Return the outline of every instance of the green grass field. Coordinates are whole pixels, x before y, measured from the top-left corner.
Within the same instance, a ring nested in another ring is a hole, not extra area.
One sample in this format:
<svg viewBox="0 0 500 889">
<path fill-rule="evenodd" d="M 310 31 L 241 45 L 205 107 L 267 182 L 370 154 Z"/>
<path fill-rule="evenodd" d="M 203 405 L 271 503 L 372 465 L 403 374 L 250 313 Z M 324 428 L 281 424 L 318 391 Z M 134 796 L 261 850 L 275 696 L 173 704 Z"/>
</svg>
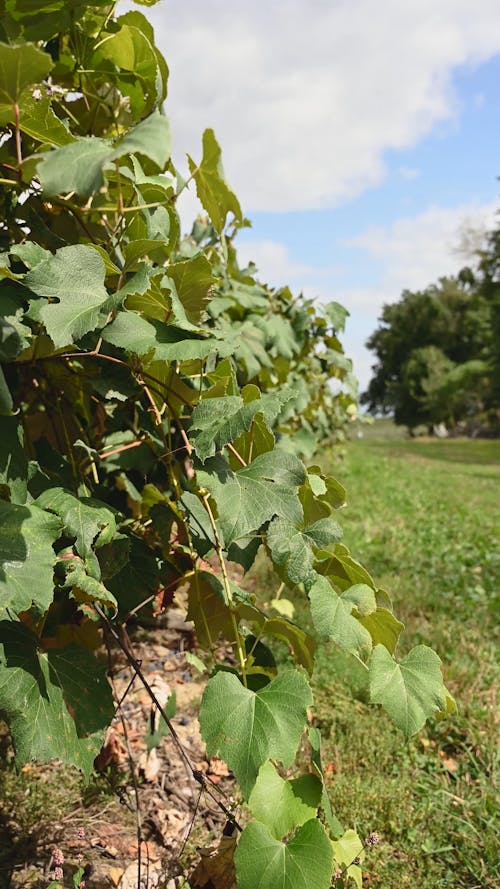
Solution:
<svg viewBox="0 0 500 889">
<path fill-rule="evenodd" d="M 331 652 L 321 653 L 315 675 L 318 719 L 325 737 L 324 754 L 329 776 L 329 789 L 337 814 L 346 826 L 355 826 L 362 837 L 375 829 L 382 837 L 381 845 L 367 856 L 367 883 L 370 887 L 436 889 L 443 887 L 494 887 L 500 879 L 499 800 L 495 782 L 499 712 L 496 708 L 498 685 L 498 623 L 500 483 L 500 442 L 463 440 L 439 441 L 409 441 L 397 438 L 386 424 L 371 427 L 369 437 L 349 443 L 344 462 L 324 458 L 323 466 L 347 486 L 349 506 L 338 515 L 344 526 L 346 544 L 370 570 L 379 585 L 391 592 L 398 617 L 405 621 L 407 629 L 400 653 L 423 641 L 435 647 L 442 659 L 446 681 L 459 706 L 458 714 L 443 721 L 435 721 L 407 745 L 382 711 L 352 700 L 349 689 L 331 677 Z"/>
</svg>

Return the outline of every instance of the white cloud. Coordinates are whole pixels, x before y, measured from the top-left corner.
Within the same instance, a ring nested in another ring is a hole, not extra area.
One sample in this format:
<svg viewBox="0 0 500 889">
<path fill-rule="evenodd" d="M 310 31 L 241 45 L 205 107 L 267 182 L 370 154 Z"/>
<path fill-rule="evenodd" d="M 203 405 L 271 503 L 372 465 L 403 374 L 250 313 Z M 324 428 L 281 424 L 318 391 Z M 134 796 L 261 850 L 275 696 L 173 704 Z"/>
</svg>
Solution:
<svg viewBox="0 0 500 889">
<path fill-rule="evenodd" d="M 282 286 L 286 284 L 293 286 L 297 283 L 308 279 L 327 274 L 331 270 L 321 270 L 299 261 L 292 256 L 287 245 L 270 240 L 264 239 L 260 240 L 247 240 L 237 244 L 238 256 L 240 268 L 251 262 L 255 263 L 258 269 L 259 280 L 264 281 L 272 286 Z"/>
<path fill-rule="evenodd" d="M 398 298 L 402 290 L 423 288 L 438 278 L 455 272 L 469 260 L 463 237 L 470 233 L 474 241 L 493 225 L 498 207 L 496 202 L 484 205 L 471 204 L 450 208 L 432 206 L 417 216 L 401 218 L 391 225 L 370 227 L 356 237 L 343 242 L 345 246 L 362 248 L 373 258 L 384 264 L 383 288 L 387 295 L 386 300 L 390 302 Z"/>
<path fill-rule="evenodd" d="M 366 338 L 375 330 L 383 304 L 398 301 L 404 288 L 413 290 L 426 287 L 444 276 L 455 274 L 472 258 L 471 254 L 481 241 L 483 233 L 493 226 L 498 204 L 483 204 L 467 204 L 452 208 L 435 206 L 416 216 L 401 218 L 390 225 L 370 227 L 348 241 L 339 241 L 339 245 L 358 251 L 351 262 L 373 270 L 373 286 L 341 288 L 335 280 L 337 269 L 314 269 L 292 257 L 286 245 L 268 241 L 248 241 L 238 246 L 239 254 L 246 261 L 252 257 L 270 285 L 278 286 L 288 282 L 296 290 L 302 290 L 307 298 L 320 298 L 322 303 L 335 298 L 351 312 L 342 340 L 347 355 L 353 359 L 355 372 L 362 391 L 369 382 L 374 357 L 365 347 Z M 341 260 L 346 264 L 345 252 Z"/>
<path fill-rule="evenodd" d="M 500 31 L 498 27 L 498 0 L 404 0 L 279 0 L 229 3 L 225 0 L 169 0 L 147 11 L 172 71 L 167 109 L 172 119 L 177 159 L 187 150 L 197 158 L 201 153 L 200 138 L 204 127 L 213 126 L 222 145 L 228 177 L 241 198 L 246 212 L 257 210 L 285 210 L 333 206 L 380 182 L 384 175 L 384 150 L 413 145 L 437 124 L 459 112 L 451 84 L 451 73 L 457 65 L 478 63 L 500 51 Z"/>
</svg>

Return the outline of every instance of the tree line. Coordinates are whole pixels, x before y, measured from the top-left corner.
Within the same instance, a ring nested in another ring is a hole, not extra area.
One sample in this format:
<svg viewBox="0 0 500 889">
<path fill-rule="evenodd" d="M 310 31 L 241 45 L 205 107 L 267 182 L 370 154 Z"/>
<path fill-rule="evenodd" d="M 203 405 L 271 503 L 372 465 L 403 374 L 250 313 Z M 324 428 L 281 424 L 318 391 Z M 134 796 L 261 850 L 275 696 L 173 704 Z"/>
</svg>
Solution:
<svg viewBox="0 0 500 889">
<path fill-rule="evenodd" d="M 410 433 L 423 424 L 431 430 L 443 423 L 449 433 L 498 435 L 500 431 L 500 226 L 487 233 L 484 246 L 478 253 L 476 265 L 464 267 L 456 276 L 443 277 L 436 283 L 420 291 L 404 290 L 398 303 L 383 306 L 379 326 L 367 341 L 367 347 L 375 353 L 376 359 L 371 380 L 361 399 L 371 413 L 393 414 L 396 424 L 408 426 Z"/>
</svg>

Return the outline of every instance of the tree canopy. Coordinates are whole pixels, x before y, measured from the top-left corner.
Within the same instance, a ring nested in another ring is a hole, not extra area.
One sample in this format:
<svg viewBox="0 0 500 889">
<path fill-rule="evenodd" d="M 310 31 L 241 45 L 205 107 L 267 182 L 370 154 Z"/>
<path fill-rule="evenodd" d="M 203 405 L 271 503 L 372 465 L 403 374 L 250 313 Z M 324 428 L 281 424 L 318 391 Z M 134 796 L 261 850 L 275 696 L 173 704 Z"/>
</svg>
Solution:
<svg viewBox="0 0 500 889">
<path fill-rule="evenodd" d="M 497 431 L 500 425 L 500 228 L 488 234 L 485 247 L 480 253 L 475 268 L 465 267 L 454 277 L 447 277 L 421 291 L 404 291 L 399 303 L 384 305 L 379 325 L 367 342 L 367 347 L 375 353 L 377 361 L 373 368 L 374 375 L 361 399 L 371 412 L 393 413 L 397 425 L 405 425 L 411 430 L 422 424 L 429 426 L 443 423 L 450 429 L 459 429 L 466 432 Z"/>
</svg>

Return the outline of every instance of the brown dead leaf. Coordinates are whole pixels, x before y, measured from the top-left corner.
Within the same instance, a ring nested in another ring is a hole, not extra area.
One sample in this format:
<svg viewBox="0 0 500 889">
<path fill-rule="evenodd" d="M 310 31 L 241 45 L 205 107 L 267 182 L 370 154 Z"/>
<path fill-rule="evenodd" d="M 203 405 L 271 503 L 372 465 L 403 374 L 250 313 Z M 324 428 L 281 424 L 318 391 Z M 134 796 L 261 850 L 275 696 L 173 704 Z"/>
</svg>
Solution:
<svg viewBox="0 0 500 889">
<path fill-rule="evenodd" d="M 104 743 L 94 763 L 96 770 L 102 772 L 110 765 L 120 765 L 127 760 L 127 753 L 125 745 L 116 727 L 112 726 L 107 731 Z"/>
<path fill-rule="evenodd" d="M 221 778 L 229 776 L 229 771 L 225 762 L 218 757 L 215 756 L 210 759 L 208 769 L 208 775 L 213 779 L 214 777 Z"/>
<path fill-rule="evenodd" d="M 113 867 L 109 869 L 108 874 L 110 880 L 113 886 L 118 886 L 122 877 L 124 873 L 124 869 L 117 867 Z"/>
<path fill-rule="evenodd" d="M 236 885 L 235 879 L 234 856 L 236 845 L 236 836 L 228 837 L 223 836 L 218 845 L 199 849 L 200 861 L 190 876 L 189 881 L 191 889 L 235 889 Z"/>
<path fill-rule="evenodd" d="M 458 763 L 457 762 L 454 758 L 450 757 L 446 758 L 445 757 L 442 761 L 444 767 L 453 773 L 457 771 L 458 767 Z"/>
</svg>

